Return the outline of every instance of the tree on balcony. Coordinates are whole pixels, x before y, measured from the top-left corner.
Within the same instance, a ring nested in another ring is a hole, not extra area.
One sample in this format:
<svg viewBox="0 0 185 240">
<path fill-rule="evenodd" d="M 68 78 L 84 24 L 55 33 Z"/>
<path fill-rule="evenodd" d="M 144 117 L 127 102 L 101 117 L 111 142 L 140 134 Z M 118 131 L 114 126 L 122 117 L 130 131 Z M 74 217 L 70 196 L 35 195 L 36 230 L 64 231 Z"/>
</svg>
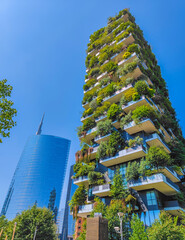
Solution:
<svg viewBox="0 0 185 240">
<path fill-rule="evenodd" d="M 102 136 L 104 136 L 112 132 L 113 130 L 113 128 L 111 120 L 104 120 L 106 121 L 102 121 L 97 124 L 97 135 Z"/>
<path fill-rule="evenodd" d="M 103 185 L 105 181 L 104 179 L 104 175 L 102 173 L 94 171 L 90 171 L 88 174 L 89 185 Z"/>
<path fill-rule="evenodd" d="M 118 199 L 122 200 L 126 198 L 129 194 L 129 192 L 124 183 L 123 178 L 119 171 L 118 170 L 114 176 L 111 187 L 110 192 L 112 198 L 114 199 Z"/>
<path fill-rule="evenodd" d="M 143 120 L 141 119 L 150 118 L 152 120 L 158 119 L 157 113 L 156 112 L 153 107 L 149 106 L 141 105 L 143 106 L 136 107 L 135 111 L 134 109 L 132 113 L 132 120 L 133 118 L 134 122 L 139 123 L 141 121 Z"/>
<path fill-rule="evenodd" d="M 151 169 L 156 169 L 154 168 L 160 169 L 158 168 L 163 167 L 170 166 L 172 163 L 172 161 L 169 154 L 163 149 L 165 148 L 153 146 L 151 148 L 150 146 L 148 153 L 146 155 L 146 160 L 147 160 L 149 164 Z"/>
</svg>

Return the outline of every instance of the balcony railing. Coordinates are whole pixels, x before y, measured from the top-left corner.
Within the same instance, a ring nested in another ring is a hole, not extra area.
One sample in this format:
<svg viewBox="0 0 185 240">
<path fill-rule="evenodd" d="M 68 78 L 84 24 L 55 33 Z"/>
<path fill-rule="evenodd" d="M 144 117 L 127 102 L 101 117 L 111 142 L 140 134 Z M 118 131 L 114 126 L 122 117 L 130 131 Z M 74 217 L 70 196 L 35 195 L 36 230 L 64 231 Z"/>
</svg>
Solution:
<svg viewBox="0 0 185 240">
<path fill-rule="evenodd" d="M 74 178 L 73 181 L 74 184 L 79 185 L 83 184 L 83 183 L 88 181 L 88 176 L 79 176 L 81 177 Z"/>
<path fill-rule="evenodd" d="M 179 192 L 180 192 L 180 190 L 178 186 L 165 176 L 161 173 L 157 174 L 155 174 L 151 176 L 144 177 L 137 180 L 135 180 L 129 181 L 129 187 L 130 187 L 138 191 L 139 190 L 145 190 L 153 188 L 156 189 L 166 195 L 173 195 Z"/>
<path fill-rule="evenodd" d="M 137 159 L 142 157 L 145 156 L 146 152 L 146 148 L 144 146 L 140 145 L 130 148 L 119 151 L 115 156 L 111 157 L 107 157 L 103 159 L 100 159 L 100 163 L 103 165 L 108 167 L 117 164 L 127 162 L 131 160 Z"/>
<path fill-rule="evenodd" d="M 182 212 L 185 212 L 185 209 L 184 211 L 185 205 L 183 204 L 181 204 L 176 200 L 172 201 L 166 201 L 164 204 L 164 210 L 169 212 L 170 214 L 175 215 L 180 217 L 182 216 Z"/>
<path fill-rule="evenodd" d="M 79 206 L 78 215 L 80 217 L 86 217 L 91 214 L 91 213 L 93 210 L 93 204 L 86 204 L 88 205 L 83 205 Z"/>
<path fill-rule="evenodd" d="M 106 184 L 102 185 L 96 186 L 92 188 L 92 192 L 93 194 L 98 196 L 101 197 L 108 196 L 110 193 L 110 184 Z"/>
</svg>

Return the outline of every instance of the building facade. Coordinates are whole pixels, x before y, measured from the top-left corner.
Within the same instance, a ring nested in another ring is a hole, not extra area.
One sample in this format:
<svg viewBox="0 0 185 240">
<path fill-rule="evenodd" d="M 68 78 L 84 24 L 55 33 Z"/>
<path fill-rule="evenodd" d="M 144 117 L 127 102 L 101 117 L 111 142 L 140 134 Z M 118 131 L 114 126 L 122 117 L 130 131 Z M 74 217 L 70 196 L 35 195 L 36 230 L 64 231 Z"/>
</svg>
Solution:
<svg viewBox="0 0 185 240">
<path fill-rule="evenodd" d="M 77 209 L 77 215 L 76 233 L 80 228 L 79 223 L 90 215 L 95 205 L 94 197 L 98 197 L 108 205 L 112 199 L 110 193 L 113 178 L 118 171 L 121 175 L 127 188 L 137 201 L 135 210 L 146 226 L 150 226 L 159 215 L 161 210 L 165 210 L 175 215 L 179 215 L 184 206 L 178 199 L 179 194 L 184 195 L 183 181 L 184 177 L 184 161 L 179 154 L 184 148 L 184 139 L 173 109 L 170 102 L 167 88 L 156 59 L 142 33 L 134 18 L 126 8 L 116 16 L 109 19 L 107 26 L 100 29 L 91 35 L 87 50 L 85 83 L 84 88 L 84 95 L 82 103 L 84 110 L 81 120 L 82 124 L 79 128 L 78 135 L 83 145 L 82 149 L 76 153 L 74 184 L 80 187 L 84 186 L 88 193 L 83 204 L 81 200 Z"/>
<path fill-rule="evenodd" d="M 25 146 L 19 161 L 10 185 L 1 213 L 1 215 L 5 215 L 8 219 L 12 219 L 19 213 L 30 208 L 35 204 L 39 207 L 46 207 L 50 209 L 54 212 L 56 220 L 57 221 L 58 212 L 62 212 L 59 208 L 60 200 L 64 181 L 70 146 L 70 141 L 66 139 L 58 137 L 47 135 L 42 135 L 38 134 L 30 137 L 27 142 Z"/>
</svg>

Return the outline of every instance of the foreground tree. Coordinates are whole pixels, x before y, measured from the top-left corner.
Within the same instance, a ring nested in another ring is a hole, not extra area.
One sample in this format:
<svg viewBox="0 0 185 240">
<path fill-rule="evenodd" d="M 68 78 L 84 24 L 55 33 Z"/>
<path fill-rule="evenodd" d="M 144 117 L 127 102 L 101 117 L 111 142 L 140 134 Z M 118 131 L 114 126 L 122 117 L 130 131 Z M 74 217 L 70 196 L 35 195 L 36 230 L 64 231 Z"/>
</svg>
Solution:
<svg viewBox="0 0 185 240">
<path fill-rule="evenodd" d="M 11 97 L 12 87 L 12 86 L 6 84 L 7 82 L 7 80 L 5 79 L 1 81 L 0 82 L 0 143 L 2 142 L 2 138 L 7 137 L 9 137 L 10 133 L 10 129 L 17 123 L 12 118 L 16 115 L 17 111 L 12 107 L 14 103 L 10 100 L 7 98 Z"/>
<path fill-rule="evenodd" d="M 166 212 L 162 212 L 160 215 L 159 220 L 157 220 L 153 223 L 151 227 L 149 227 L 147 231 L 149 240 L 181 240 L 185 239 L 184 236 L 183 231 L 184 233 L 184 226 L 180 225 L 177 224 L 178 218 L 179 217 L 173 217 L 167 213 Z"/>
<path fill-rule="evenodd" d="M 131 227 L 132 233 L 129 239 L 130 240 L 146 240 L 148 239 L 147 234 L 145 230 L 145 228 L 143 222 L 136 216 L 138 215 L 134 215 L 131 221 Z"/>
<path fill-rule="evenodd" d="M 57 240 L 56 229 L 57 231 L 56 226 L 54 222 L 54 218 L 53 214 L 49 209 L 45 208 L 38 208 L 35 204 L 31 209 L 24 211 L 15 218 L 12 222 L 12 224 L 17 223 L 17 225 L 15 233 L 15 240 L 30 240 L 34 238 L 35 230 L 37 229 L 36 235 L 36 239 L 53 240 Z"/>
</svg>

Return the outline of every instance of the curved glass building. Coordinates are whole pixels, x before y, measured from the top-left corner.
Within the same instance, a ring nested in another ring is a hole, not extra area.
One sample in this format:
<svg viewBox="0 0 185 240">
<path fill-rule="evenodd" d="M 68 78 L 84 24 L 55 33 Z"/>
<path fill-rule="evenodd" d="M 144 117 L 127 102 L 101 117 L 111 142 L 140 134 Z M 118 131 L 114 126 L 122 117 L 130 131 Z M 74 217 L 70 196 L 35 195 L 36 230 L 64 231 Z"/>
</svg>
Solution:
<svg viewBox="0 0 185 240">
<path fill-rule="evenodd" d="M 38 207 L 47 207 L 54 211 L 56 217 L 58 212 L 60 201 L 65 175 L 70 145 L 70 141 L 66 139 L 58 137 L 47 135 L 40 135 L 40 132 L 37 132 L 37 135 L 31 136 L 28 140 L 22 154 L 16 169 L 10 185 L 9 190 L 4 203 L 2 210 L 1 215 L 6 215 L 7 218 L 11 220 L 19 213 L 27 209 L 32 206 L 36 203 Z"/>
</svg>

